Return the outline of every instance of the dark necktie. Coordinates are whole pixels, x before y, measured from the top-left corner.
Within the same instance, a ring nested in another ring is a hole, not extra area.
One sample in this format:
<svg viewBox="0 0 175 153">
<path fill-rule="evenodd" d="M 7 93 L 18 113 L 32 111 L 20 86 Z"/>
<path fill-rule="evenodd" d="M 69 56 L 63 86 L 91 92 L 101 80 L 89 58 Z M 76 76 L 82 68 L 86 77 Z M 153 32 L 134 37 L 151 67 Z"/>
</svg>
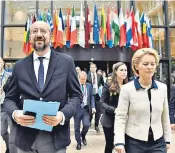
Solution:
<svg viewBox="0 0 175 153">
<path fill-rule="evenodd" d="M 93 84 L 97 83 L 96 82 L 95 78 L 95 74 L 93 72 Z"/>
<path fill-rule="evenodd" d="M 84 87 L 82 83 L 82 92 L 84 95 Z"/>
<path fill-rule="evenodd" d="M 38 72 L 38 83 L 41 90 L 43 89 L 44 85 L 44 70 L 43 59 L 46 57 L 38 57 L 38 58 L 40 62 L 40 64 Z"/>
</svg>

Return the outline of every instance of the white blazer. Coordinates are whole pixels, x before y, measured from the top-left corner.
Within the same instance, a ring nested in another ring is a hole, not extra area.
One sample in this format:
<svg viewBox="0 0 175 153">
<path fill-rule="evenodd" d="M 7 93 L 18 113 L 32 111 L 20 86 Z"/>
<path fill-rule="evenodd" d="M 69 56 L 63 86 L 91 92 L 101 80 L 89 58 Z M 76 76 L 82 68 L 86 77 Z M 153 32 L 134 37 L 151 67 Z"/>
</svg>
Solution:
<svg viewBox="0 0 175 153">
<path fill-rule="evenodd" d="M 129 136 L 135 139 L 143 141 L 148 141 L 148 136 L 150 125 L 151 127 L 153 132 L 154 138 L 154 140 L 156 140 L 163 136 L 164 136 L 165 142 L 170 142 L 171 140 L 171 129 L 170 124 L 169 113 L 167 97 L 167 86 L 164 84 L 160 82 L 156 81 L 155 82 L 158 88 L 155 88 L 151 89 L 151 95 L 152 115 L 150 112 L 150 102 L 148 96 L 147 90 L 143 89 L 136 90 L 136 88 L 134 82 L 135 81 L 131 81 L 131 82 L 123 86 L 120 92 L 119 101 L 119 103 L 116 111 L 114 129 L 115 136 L 114 137 L 114 144 L 125 144 L 125 133 Z M 151 116 L 151 125 L 150 122 L 150 114 Z"/>
</svg>

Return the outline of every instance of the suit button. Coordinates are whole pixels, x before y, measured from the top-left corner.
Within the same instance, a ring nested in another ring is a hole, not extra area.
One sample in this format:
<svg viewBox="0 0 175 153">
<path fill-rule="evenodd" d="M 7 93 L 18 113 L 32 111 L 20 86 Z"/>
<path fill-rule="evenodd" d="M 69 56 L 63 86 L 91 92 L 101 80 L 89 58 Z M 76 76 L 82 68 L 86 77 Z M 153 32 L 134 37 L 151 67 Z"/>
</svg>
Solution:
<svg viewBox="0 0 175 153">
<path fill-rule="evenodd" d="M 44 100 L 42 99 L 44 98 L 40 97 L 40 101 Z"/>
</svg>

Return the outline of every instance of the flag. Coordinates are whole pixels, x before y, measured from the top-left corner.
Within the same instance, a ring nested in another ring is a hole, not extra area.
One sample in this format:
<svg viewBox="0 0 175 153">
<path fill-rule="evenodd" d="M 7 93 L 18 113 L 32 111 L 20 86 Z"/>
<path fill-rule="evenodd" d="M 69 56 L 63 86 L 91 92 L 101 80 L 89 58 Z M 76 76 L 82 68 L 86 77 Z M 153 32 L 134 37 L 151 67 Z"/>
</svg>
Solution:
<svg viewBox="0 0 175 153">
<path fill-rule="evenodd" d="M 71 18 L 70 13 L 70 9 L 68 6 L 67 13 L 66 28 L 66 44 L 67 48 L 70 48 L 70 38 L 71 32 L 70 31 L 71 29 L 70 24 Z"/>
<path fill-rule="evenodd" d="M 47 22 L 46 9 L 42 14 L 42 21 Z"/>
<path fill-rule="evenodd" d="M 113 40 L 115 48 L 117 46 L 119 42 L 120 32 L 119 25 L 119 21 L 117 11 L 117 9 L 115 8 L 113 13 L 113 17 L 112 28 L 114 32 L 114 40 Z"/>
<path fill-rule="evenodd" d="M 139 10 L 137 10 L 135 14 L 136 30 L 137 30 L 138 44 L 138 49 L 142 48 L 142 37 L 141 26 L 139 16 Z"/>
<path fill-rule="evenodd" d="M 53 27 L 54 29 L 53 25 L 53 22 L 50 10 L 48 8 L 47 17 L 47 22 L 50 26 L 51 33 L 52 31 L 53 33 Z"/>
<path fill-rule="evenodd" d="M 99 44 L 99 23 L 97 9 L 95 4 L 94 9 L 94 17 L 93 30 L 93 40 L 95 44 Z"/>
<path fill-rule="evenodd" d="M 153 43 L 153 39 L 151 31 L 151 22 L 149 18 L 147 16 L 146 20 L 147 28 L 147 33 L 148 37 L 149 45 L 150 48 L 154 48 Z"/>
<path fill-rule="evenodd" d="M 84 22 L 84 18 L 83 13 L 82 2 L 81 4 L 80 17 L 79 31 L 79 45 L 84 48 L 85 48 L 85 35 Z"/>
<path fill-rule="evenodd" d="M 101 18 L 101 22 L 100 35 L 102 42 L 102 47 L 105 48 L 106 36 L 106 25 L 105 14 L 104 9 L 104 5 L 102 2 L 102 7 Z"/>
<path fill-rule="evenodd" d="M 132 24 L 132 28 L 131 26 L 132 32 L 132 39 L 130 43 L 131 45 L 132 50 L 135 50 L 133 51 L 137 50 L 138 46 L 138 39 L 137 34 L 136 21 L 135 20 L 133 7 L 132 7 L 131 11 L 130 15 L 131 13 Z"/>
<path fill-rule="evenodd" d="M 58 19 L 57 12 L 56 9 L 53 15 L 53 31 L 52 44 L 55 50 L 56 47 L 57 49 L 57 35 L 58 23 Z"/>
<path fill-rule="evenodd" d="M 149 43 L 147 34 L 147 30 L 146 19 L 145 21 L 146 15 L 145 17 L 144 13 L 142 13 L 140 21 L 141 22 L 142 32 L 142 40 L 143 44 L 142 47 L 145 48 L 149 47 Z"/>
<path fill-rule="evenodd" d="M 36 23 L 36 19 L 35 15 L 33 15 L 32 20 L 32 25 L 35 21 Z"/>
<path fill-rule="evenodd" d="M 28 55 L 32 52 L 33 48 L 32 47 L 29 39 L 30 31 L 30 19 L 28 18 L 25 25 L 24 40 L 23 48 L 23 52 L 27 55 Z"/>
<path fill-rule="evenodd" d="M 119 44 L 120 48 L 121 46 L 125 46 L 126 44 L 126 27 L 125 26 L 123 14 L 122 7 L 120 9 L 119 19 L 120 33 L 120 39 Z"/>
<path fill-rule="evenodd" d="M 71 25 L 71 30 L 70 43 L 70 47 L 74 47 L 72 46 L 75 45 L 77 42 L 77 34 L 76 23 L 76 19 L 75 14 L 74 7 L 72 8 L 72 12 Z"/>
<path fill-rule="evenodd" d="M 131 44 L 132 36 L 132 21 L 131 12 L 128 16 L 126 13 L 125 18 L 126 32 L 126 47 L 129 48 Z M 128 11 L 127 13 L 129 13 Z"/>
<path fill-rule="evenodd" d="M 40 11 L 38 18 L 38 21 L 42 21 L 42 15 Z"/>
<path fill-rule="evenodd" d="M 109 48 L 112 48 L 113 47 L 112 34 L 111 20 L 110 15 L 110 9 L 108 6 L 107 19 L 106 27 L 107 31 L 107 41 Z"/>
<path fill-rule="evenodd" d="M 88 48 L 89 46 L 90 37 L 91 29 L 91 24 L 90 13 L 88 5 L 86 9 L 86 13 L 85 16 L 86 14 L 85 19 L 85 26 L 86 24 L 85 29 L 85 47 Z"/>
<path fill-rule="evenodd" d="M 63 20 L 62 11 L 60 7 L 59 16 L 58 22 L 58 26 L 57 29 L 58 27 L 57 32 L 57 40 L 56 38 L 57 42 L 57 47 L 58 45 L 61 49 L 64 45 L 64 38 L 63 40 L 64 32 L 64 27 L 65 29 Z"/>
</svg>

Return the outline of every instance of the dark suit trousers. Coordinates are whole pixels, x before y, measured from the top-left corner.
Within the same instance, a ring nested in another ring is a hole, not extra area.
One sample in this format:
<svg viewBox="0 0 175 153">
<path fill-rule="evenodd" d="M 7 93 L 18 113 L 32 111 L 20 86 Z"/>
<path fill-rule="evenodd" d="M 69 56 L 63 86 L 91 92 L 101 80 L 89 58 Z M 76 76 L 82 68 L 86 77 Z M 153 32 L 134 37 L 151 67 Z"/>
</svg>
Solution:
<svg viewBox="0 0 175 153">
<path fill-rule="evenodd" d="M 77 142 L 77 143 L 81 143 L 81 135 L 86 136 L 87 133 L 90 125 L 89 118 L 89 112 L 87 108 L 82 108 L 80 107 L 77 111 L 76 115 L 74 117 L 74 126 L 75 134 L 75 138 Z M 80 132 L 80 126 L 82 120 L 83 127 L 81 133 Z"/>
<path fill-rule="evenodd" d="M 126 153 L 167 153 L 166 146 L 166 144 L 163 137 L 159 138 L 158 140 L 154 141 L 153 138 L 149 138 L 149 140 L 147 142 L 134 139 L 126 135 L 125 142 L 125 147 Z"/>
<path fill-rule="evenodd" d="M 103 130 L 105 135 L 106 146 L 105 147 L 105 153 L 112 153 L 112 152 L 114 145 L 113 143 L 114 139 L 114 127 L 108 128 L 107 128 L 103 126 Z"/>
<path fill-rule="evenodd" d="M 97 96 L 94 96 L 95 104 L 96 113 L 95 114 L 95 127 L 98 127 L 99 123 L 99 121 L 101 114 L 101 107 L 100 100 L 99 96 L 95 95 Z M 92 121 L 93 115 L 92 113 L 90 116 L 90 123 Z"/>
</svg>

